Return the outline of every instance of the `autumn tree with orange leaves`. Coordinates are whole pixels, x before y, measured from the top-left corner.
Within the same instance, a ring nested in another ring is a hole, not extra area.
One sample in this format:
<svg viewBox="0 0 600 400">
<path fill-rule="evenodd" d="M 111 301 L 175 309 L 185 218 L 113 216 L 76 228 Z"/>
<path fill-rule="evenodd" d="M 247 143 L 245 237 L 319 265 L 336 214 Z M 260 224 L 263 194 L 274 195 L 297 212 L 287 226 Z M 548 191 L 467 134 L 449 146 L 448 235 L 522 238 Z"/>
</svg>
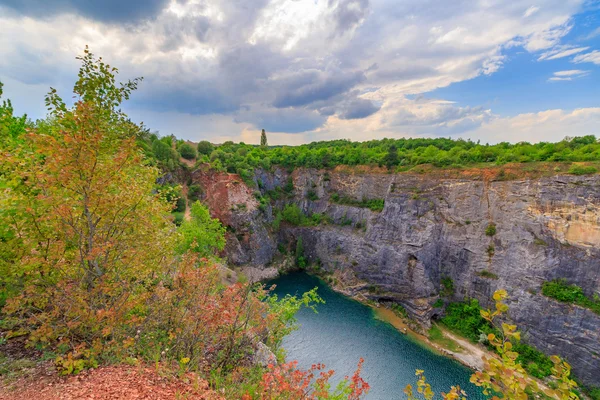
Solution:
<svg viewBox="0 0 600 400">
<path fill-rule="evenodd" d="M 140 128 L 131 122 L 118 108 L 137 86 L 138 79 L 119 85 L 115 82 L 116 69 L 97 59 L 87 49 L 81 59 L 82 65 L 74 91 L 75 104 L 68 106 L 53 88 L 45 99 L 50 113 L 48 122 L 28 131 L 22 146 L 5 153 L 2 158 L 3 184 L 1 222 L 10 231 L 2 245 L 17 253 L 7 278 L 20 294 L 8 299 L 3 311 L 9 316 L 13 335 L 27 335 L 30 343 L 44 345 L 55 341 L 76 353 L 91 349 L 99 343 L 118 339 L 121 328 L 135 323 L 139 318 L 135 311 L 145 300 L 148 286 L 171 261 L 175 236 L 173 226 L 166 217 L 172 206 L 152 190 L 159 171 L 147 165 L 135 141 Z"/>
</svg>

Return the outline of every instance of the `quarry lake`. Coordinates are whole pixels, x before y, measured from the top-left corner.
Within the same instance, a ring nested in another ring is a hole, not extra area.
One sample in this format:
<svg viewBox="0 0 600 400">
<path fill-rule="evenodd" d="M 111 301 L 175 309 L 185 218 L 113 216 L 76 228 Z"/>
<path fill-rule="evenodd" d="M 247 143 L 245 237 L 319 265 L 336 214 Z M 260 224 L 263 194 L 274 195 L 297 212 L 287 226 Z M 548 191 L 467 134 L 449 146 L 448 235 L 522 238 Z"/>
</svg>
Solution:
<svg viewBox="0 0 600 400">
<path fill-rule="evenodd" d="M 417 342 L 401 333 L 391 325 L 375 318 L 374 310 L 369 307 L 333 291 L 318 279 L 307 274 L 298 272 L 285 275 L 268 283 L 277 285 L 275 292 L 278 296 L 301 294 L 315 287 L 326 303 L 317 305 L 318 314 L 308 309 L 301 310 L 297 316 L 300 327 L 284 339 L 283 345 L 286 351 L 286 361 L 298 360 L 300 368 L 308 368 L 315 363 L 324 363 L 328 369 L 334 369 L 336 373 L 333 381 L 334 385 L 345 376 L 352 376 L 360 357 L 365 359 L 362 375 L 371 387 L 367 400 L 386 400 L 407 398 L 402 391 L 409 383 L 416 387 L 415 369 L 425 370 L 426 377 L 437 397 L 442 392 L 447 392 L 452 385 L 458 385 L 466 391 L 469 399 L 483 399 L 480 389 L 469 383 L 470 370 L 457 362 L 446 357 L 436 354 Z"/>
</svg>

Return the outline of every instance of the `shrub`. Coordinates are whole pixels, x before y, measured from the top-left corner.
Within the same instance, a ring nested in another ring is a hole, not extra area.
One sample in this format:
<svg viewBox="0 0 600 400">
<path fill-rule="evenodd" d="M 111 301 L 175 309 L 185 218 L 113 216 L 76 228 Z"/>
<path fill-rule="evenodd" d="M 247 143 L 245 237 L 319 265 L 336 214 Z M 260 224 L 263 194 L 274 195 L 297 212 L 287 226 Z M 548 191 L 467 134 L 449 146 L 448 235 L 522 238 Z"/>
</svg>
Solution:
<svg viewBox="0 0 600 400">
<path fill-rule="evenodd" d="M 574 285 L 570 285 L 563 279 L 559 279 L 548 282 L 545 282 L 542 286 L 542 294 L 548 297 L 553 298 L 561 302 L 575 304 L 589 309 L 598 314 L 600 314 L 600 299 L 597 295 L 593 298 L 588 298 L 584 293 L 581 287 Z"/>
<path fill-rule="evenodd" d="M 283 220 L 291 224 L 296 226 L 300 225 L 304 222 L 305 216 L 298 206 L 295 204 L 287 204 L 284 209 L 282 215 Z"/>
<path fill-rule="evenodd" d="M 446 296 L 446 297 L 450 296 L 454 294 L 454 285 L 453 280 L 449 277 L 444 277 L 441 279 L 441 283 L 443 288 L 441 292 L 442 296 Z"/>
<path fill-rule="evenodd" d="M 491 237 L 495 235 L 496 233 L 496 226 L 494 223 L 490 223 L 486 228 L 485 233 L 486 235 Z"/>
<path fill-rule="evenodd" d="M 175 225 L 179 226 L 183 223 L 184 219 L 185 216 L 183 212 L 174 212 L 172 213 L 173 217 L 173 221 Z"/>
<path fill-rule="evenodd" d="M 484 270 L 477 272 L 477 274 L 478 276 L 490 279 L 494 279 L 494 280 L 498 279 L 498 276 L 490 271 L 486 270 Z"/>
<path fill-rule="evenodd" d="M 199 200 L 202 195 L 203 195 L 203 191 L 201 186 L 196 184 L 193 184 L 188 187 L 188 199 L 193 201 L 198 200 Z"/>
<path fill-rule="evenodd" d="M 308 190 L 307 194 L 307 198 L 312 201 L 315 201 L 319 199 L 318 195 L 317 195 L 316 191 L 312 190 Z"/>
<path fill-rule="evenodd" d="M 368 208 L 373 211 L 377 212 L 381 212 L 383 210 L 385 203 L 385 199 L 372 199 L 364 200 L 360 201 L 343 195 L 343 197 L 336 193 L 334 193 L 330 196 L 330 200 L 335 203 L 345 205 L 363 208 Z"/>
<path fill-rule="evenodd" d="M 594 174 L 598 172 L 597 168 L 596 168 L 592 166 L 585 166 L 574 164 L 576 165 L 572 165 L 568 171 L 569 174 L 571 174 L 579 176 L 583 175 Z"/>
<path fill-rule="evenodd" d="M 214 147 L 210 142 L 206 141 L 200 141 L 197 146 L 197 150 L 199 154 L 210 156 L 210 155 L 214 149 Z"/>
<path fill-rule="evenodd" d="M 191 160 L 195 159 L 197 155 L 196 151 L 191 145 L 187 143 L 183 143 L 179 148 L 179 151 L 182 157 L 186 159 Z"/>
<path fill-rule="evenodd" d="M 494 328 L 481 316 L 479 302 L 475 299 L 467 299 L 461 302 L 449 303 L 446 308 L 446 314 L 441 320 L 448 328 L 475 342 L 479 341 L 482 332 L 486 335 L 494 332 Z"/>
<path fill-rule="evenodd" d="M 185 198 L 181 196 L 182 197 L 178 197 L 175 203 L 175 207 L 173 211 L 176 212 L 183 212 L 187 209 L 186 208 L 187 203 Z"/>
<path fill-rule="evenodd" d="M 222 250 L 225 245 L 225 234 L 226 230 L 218 219 L 211 218 L 207 207 L 198 202 L 192 204 L 190 212 L 190 219 L 182 222 L 179 230 L 181 237 L 177 245 L 178 252 L 182 254 L 190 250 L 198 254 L 203 257 L 208 257 L 213 254 Z"/>
</svg>

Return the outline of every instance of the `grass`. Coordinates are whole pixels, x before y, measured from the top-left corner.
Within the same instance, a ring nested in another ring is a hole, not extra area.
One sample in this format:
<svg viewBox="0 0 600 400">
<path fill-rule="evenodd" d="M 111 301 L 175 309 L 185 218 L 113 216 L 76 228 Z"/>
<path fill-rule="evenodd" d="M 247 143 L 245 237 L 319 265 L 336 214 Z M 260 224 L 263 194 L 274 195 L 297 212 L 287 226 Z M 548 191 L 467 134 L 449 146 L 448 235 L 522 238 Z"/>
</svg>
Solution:
<svg viewBox="0 0 600 400">
<path fill-rule="evenodd" d="M 495 280 L 499 278 L 497 275 L 487 270 L 483 270 L 478 272 L 477 271 L 477 275 L 484 278 L 493 279 Z"/>
<path fill-rule="evenodd" d="M 375 212 L 380 212 L 384 209 L 385 201 L 384 199 L 377 199 L 361 200 L 361 201 L 345 196 L 341 196 L 337 193 L 333 193 L 330 197 L 330 199 L 333 203 L 363 208 L 367 208 Z"/>
<path fill-rule="evenodd" d="M 429 338 L 432 342 L 437 344 L 453 352 L 461 352 L 462 348 L 453 340 L 444 336 L 442 331 L 438 326 L 434 324 L 428 332 Z"/>
<path fill-rule="evenodd" d="M 542 286 L 542 294 L 547 297 L 549 297 L 564 303 L 572 304 L 576 304 L 582 307 L 587 308 L 600 316 L 600 298 L 597 294 L 592 298 L 587 297 L 583 292 L 582 288 L 576 285 L 570 285 L 563 279 L 558 279 L 549 282 L 545 282 Z"/>
</svg>

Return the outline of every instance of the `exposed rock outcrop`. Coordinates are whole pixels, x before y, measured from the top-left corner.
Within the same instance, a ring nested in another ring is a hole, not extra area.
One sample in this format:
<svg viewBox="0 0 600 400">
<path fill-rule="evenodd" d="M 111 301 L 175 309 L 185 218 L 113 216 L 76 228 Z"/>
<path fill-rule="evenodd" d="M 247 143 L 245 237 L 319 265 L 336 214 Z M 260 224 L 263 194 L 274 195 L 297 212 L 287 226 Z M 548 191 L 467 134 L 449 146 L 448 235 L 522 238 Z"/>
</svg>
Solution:
<svg viewBox="0 0 600 400">
<path fill-rule="evenodd" d="M 434 178 L 428 175 L 361 173 L 299 169 L 291 173 L 277 168 L 274 172 L 257 171 L 256 179 L 262 193 L 284 186 L 291 178 L 294 184 L 293 194 L 274 203 L 273 207 L 280 208 L 287 202 L 295 202 L 306 214 L 325 213 L 333 220 L 333 224 L 310 227 L 283 226 L 278 233 L 270 230 L 274 212 L 269 204 L 261 210 L 253 192 L 236 175 L 195 172 L 193 178 L 203 185 L 210 208 L 230 229 L 226 253 L 231 263 L 252 265 L 258 267 L 270 264 L 277 253 L 277 243 L 291 243 L 302 237 L 306 258 L 328 270 L 350 270 L 357 279 L 367 284 L 360 287 L 370 296 L 399 302 L 426 327 L 438 310 L 430 306 L 441 296 L 443 277 L 452 279 L 455 291 L 447 296 L 454 301 L 472 296 L 487 306 L 494 290 L 505 288 L 510 294 L 510 316 L 524 333 L 525 340 L 548 354 L 560 354 L 571 363 L 577 376 L 589 384 L 600 385 L 600 316 L 588 310 L 556 302 L 541 295 L 541 283 L 561 277 L 582 287 L 586 295 L 600 294 L 600 177 L 558 176 L 531 180 L 493 181 Z M 385 199 L 385 206 L 382 212 L 330 202 L 333 193 L 360 201 L 367 199 Z M 310 190 L 319 198 L 313 202 L 306 198 Z"/>
</svg>

